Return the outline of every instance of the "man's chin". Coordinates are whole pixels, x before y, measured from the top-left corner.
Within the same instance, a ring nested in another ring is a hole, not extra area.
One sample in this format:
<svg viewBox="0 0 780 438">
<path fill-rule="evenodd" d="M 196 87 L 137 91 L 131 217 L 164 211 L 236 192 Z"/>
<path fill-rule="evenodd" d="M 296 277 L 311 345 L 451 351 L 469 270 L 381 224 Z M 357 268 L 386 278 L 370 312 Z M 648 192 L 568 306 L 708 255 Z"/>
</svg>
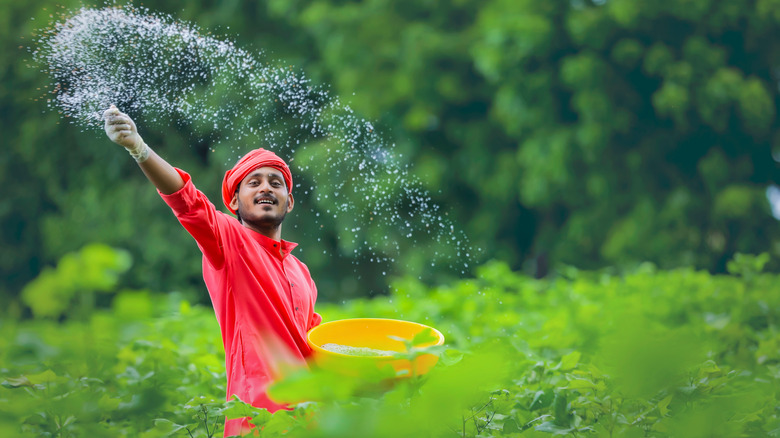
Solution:
<svg viewBox="0 0 780 438">
<path fill-rule="evenodd" d="M 270 214 L 263 215 L 254 215 L 250 217 L 246 217 L 242 216 L 243 223 L 250 224 L 254 227 L 262 229 L 267 229 L 276 228 L 281 224 L 284 219 L 284 216 L 280 217 L 276 215 Z"/>
</svg>

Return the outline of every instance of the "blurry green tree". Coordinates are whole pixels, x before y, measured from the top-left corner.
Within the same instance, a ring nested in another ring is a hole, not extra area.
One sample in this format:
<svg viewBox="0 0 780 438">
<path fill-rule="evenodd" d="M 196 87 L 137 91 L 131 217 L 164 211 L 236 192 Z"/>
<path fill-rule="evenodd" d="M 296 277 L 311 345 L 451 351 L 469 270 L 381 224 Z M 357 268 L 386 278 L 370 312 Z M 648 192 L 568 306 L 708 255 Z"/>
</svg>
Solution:
<svg viewBox="0 0 780 438">
<path fill-rule="evenodd" d="M 355 92 L 354 105 L 358 111 L 404 129 L 403 143 L 421 178 L 455 211 L 477 245 L 517 266 L 537 254 L 548 254 L 552 261 L 591 267 L 651 260 L 663 266 L 694 265 L 722 272 L 734 251 L 777 250 L 778 231 L 765 194 L 768 185 L 778 182 L 778 166 L 772 154 L 780 145 L 775 123 L 777 102 L 777 31 L 780 18 L 768 0 L 734 3 L 705 0 L 652 2 L 571 0 L 548 2 L 525 0 L 441 3 L 428 1 L 296 2 L 277 0 L 269 2 L 272 13 L 312 33 L 322 59 L 318 67 L 324 82 L 333 83 L 342 96 Z"/>
<path fill-rule="evenodd" d="M 776 126 L 780 15 L 773 0 L 734 2 L 699 0 L 653 2 L 566 0 L 555 1 L 499 0 L 438 2 L 414 0 L 324 1 L 270 0 L 266 2 L 166 1 L 154 2 L 156 10 L 190 21 L 300 68 L 318 84 L 332 84 L 332 90 L 388 135 L 422 181 L 487 258 L 501 258 L 515 267 L 544 271 L 544 264 L 568 263 L 589 268 L 651 260 L 663 267 L 691 265 L 724 272 L 726 262 L 736 251 L 780 253 L 780 234 L 764 191 L 779 179 L 775 157 L 780 155 L 780 134 Z M 128 158 L 101 136 L 83 132 L 44 109 L 48 78 L 33 66 L 26 51 L 33 30 L 46 26 L 53 13 L 81 6 L 74 0 L 0 1 L 0 122 L 6 146 L 0 153 L 0 249 L 0 295 L 18 296 L 22 286 L 61 256 L 93 240 L 128 249 L 135 260 L 127 286 L 166 290 L 201 290 L 200 261 L 193 243 Z M 296 216 L 284 236 L 298 242 L 325 299 L 340 299 L 382 289 L 384 266 L 354 260 L 337 224 Z M 195 175 L 199 186 L 215 201 L 229 153 L 209 153 L 209 144 L 191 144 L 187 133 L 173 125 L 169 128 L 141 128 L 148 143 L 159 145 L 163 156 Z M 422 264 L 412 255 L 398 260 L 398 270 L 422 275 Z M 299 205 L 316 203 L 300 195 Z M 300 175 L 307 188 L 312 176 Z"/>
</svg>

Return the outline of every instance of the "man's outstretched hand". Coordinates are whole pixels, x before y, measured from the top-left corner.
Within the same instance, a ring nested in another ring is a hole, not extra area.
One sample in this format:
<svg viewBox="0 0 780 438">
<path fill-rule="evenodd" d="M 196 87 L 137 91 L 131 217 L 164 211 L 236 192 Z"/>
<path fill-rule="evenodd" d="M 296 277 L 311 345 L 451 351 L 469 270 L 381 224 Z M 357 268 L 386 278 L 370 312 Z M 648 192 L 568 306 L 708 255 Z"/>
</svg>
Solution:
<svg viewBox="0 0 780 438">
<path fill-rule="evenodd" d="M 184 181 L 180 174 L 167 162 L 149 148 L 138 134 L 136 126 L 132 119 L 121 111 L 116 106 L 112 105 L 103 114 L 105 122 L 105 131 L 110 140 L 126 148 L 139 165 L 147 177 L 157 188 L 160 192 L 167 195 L 176 192 L 184 186 Z"/>
<path fill-rule="evenodd" d="M 115 106 L 111 104 L 111 107 L 104 112 L 103 117 L 105 121 L 105 131 L 110 140 L 124 147 L 129 150 L 134 150 L 140 148 L 143 141 L 138 132 L 135 124 L 129 116 L 123 113 Z"/>
<path fill-rule="evenodd" d="M 136 126 L 131 118 L 118 110 L 116 106 L 112 105 L 109 109 L 105 111 L 103 115 L 105 122 L 105 130 L 108 137 L 114 142 L 126 148 L 132 157 L 139 163 L 147 161 L 150 151 L 138 133 Z"/>
</svg>

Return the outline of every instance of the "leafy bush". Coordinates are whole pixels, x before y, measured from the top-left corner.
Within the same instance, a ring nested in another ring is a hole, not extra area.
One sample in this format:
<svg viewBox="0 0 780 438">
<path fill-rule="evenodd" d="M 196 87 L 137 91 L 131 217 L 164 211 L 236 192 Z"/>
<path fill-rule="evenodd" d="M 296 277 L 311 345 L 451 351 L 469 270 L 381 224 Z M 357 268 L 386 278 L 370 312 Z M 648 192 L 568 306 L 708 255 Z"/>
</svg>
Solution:
<svg viewBox="0 0 780 438">
<path fill-rule="evenodd" d="M 501 261 L 480 266 L 477 277 L 430 289 L 415 279 L 398 279 L 390 296 L 319 306 L 326 320 L 355 317 L 386 317 L 413 320 L 435 326 L 445 334 L 449 350 L 442 353 L 440 363 L 427 376 L 406 379 L 390 387 L 366 387 L 369 382 L 348 380 L 319 371 L 294 373 L 271 387 L 271 394 L 288 400 L 317 398 L 273 415 L 235 400 L 223 402 L 225 377 L 219 333 L 212 311 L 175 298 L 127 290 L 114 295 L 111 309 L 96 309 L 87 318 L 4 320 L 0 326 L 0 434 L 4 436 L 221 436 L 223 416 L 252 416 L 266 436 L 348 437 L 527 436 L 569 435 L 686 437 L 723 436 L 780 436 L 778 393 L 780 389 L 780 277 L 761 272 L 767 257 L 741 255 L 730 263 L 731 275 L 713 275 L 691 269 L 659 271 L 648 263 L 627 274 L 564 269 L 556 279 L 536 280 L 514 273 Z"/>
</svg>

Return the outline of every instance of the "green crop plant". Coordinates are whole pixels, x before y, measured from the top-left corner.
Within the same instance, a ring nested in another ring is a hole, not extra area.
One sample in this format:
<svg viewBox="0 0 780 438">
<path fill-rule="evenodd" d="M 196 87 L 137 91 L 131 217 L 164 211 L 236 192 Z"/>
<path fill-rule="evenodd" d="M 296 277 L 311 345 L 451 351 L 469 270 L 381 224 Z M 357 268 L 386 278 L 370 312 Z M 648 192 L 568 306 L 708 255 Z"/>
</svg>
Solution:
<svg viewBox="0 0 780 438">
<path fill-rule="evenodd" d="M 97 303 L 87 316 L 80 311 L 55 319 L 34 313 L 27 319 L 4 318 L 0 324 L 0 436 L 98 437 L 102 436 L 181 437 L 220 437 L 224 417 L 251 416 L 265 436 L 336 437 L 439 437 L 628 436 L 679 437 L 780 435 L 778 392 L 780 388 L 780 275 L 762 272 L 767 256 L 740 255 L 730 263 L 730 275 L 714 275 L 692 269 L 658 270 L 649 263 L 625 273 L 564 268 L 553 278 L 538 281 L 511 271 L 503 262 L 482 265 L 475 277 L 432 288 L 410 278 L 396 279 L 392 295 L 318 306 L 326 321 L 354 317 L 385 317 L 418 321 L 442 330 L 447 340 L 445 348 L 434 350 L 441 360 L 428 374 L 400 379 L 393 385 L 378 384 L 380 378 L 352 379 L 317 371 L 297 371 L 278 382 L 269 390 L 280 398 L 306 400 L 274 415 L 235 399 L 225 402 L 224 357 L 212 309 L 191 305 L 176 295 L 123 290 L 118 284 L 103 292 L 110 304 Z"/>
</svg>

